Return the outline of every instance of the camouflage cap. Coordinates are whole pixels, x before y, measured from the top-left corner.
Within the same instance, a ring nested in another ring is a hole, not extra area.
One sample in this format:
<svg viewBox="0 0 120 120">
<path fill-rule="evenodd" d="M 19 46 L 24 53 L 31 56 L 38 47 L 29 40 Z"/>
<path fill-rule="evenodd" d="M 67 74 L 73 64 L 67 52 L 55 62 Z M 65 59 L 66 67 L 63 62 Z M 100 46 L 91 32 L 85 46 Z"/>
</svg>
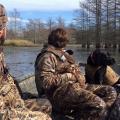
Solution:
<svg viewBox="0 0 120 120">
<path fill-rule="evenodd" d="M 7 21 L 8 21 L 5 8 L 1 3 L 0 6 L 0 28 L 1 30 L 4 26 L 5 27 Z"/>
</svg>

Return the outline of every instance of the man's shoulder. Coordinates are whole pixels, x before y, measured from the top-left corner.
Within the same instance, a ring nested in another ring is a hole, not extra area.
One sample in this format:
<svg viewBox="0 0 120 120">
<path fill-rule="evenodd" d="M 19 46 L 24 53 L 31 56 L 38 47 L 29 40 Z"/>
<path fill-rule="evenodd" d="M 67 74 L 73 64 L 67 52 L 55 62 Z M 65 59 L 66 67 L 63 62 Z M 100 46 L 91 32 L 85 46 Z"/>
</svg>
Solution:
<svg viewBox="0 0 120 120">
<path fill-rule="evenodd" d="M 53 52 L 48 51 L 44 52 L 42 54 L 42 52 L 37 55 L 42 58 L 45 57 L 43 58 L 50 57 L 56 57 L 56 56 Z"/>
<path fill-rule="evenodd" d="M 54 54 L 51 52 L 45 52 L 43 53 L 39 53 L 36 59 L 35 65 L 36 65 L 41 61 L 45 61 L 48 60 L 46 61 L 50 60 L 54 60 L 52 59 L 56 60 L 56 58 L 55 54 Z"/>
<path fill-rule="evenodd" d="M 52 59 L 56 60 L 57 58 L 57 57 L 54 53 L 50 52 L 48 52 L 44 53 L 41 57 L 41 60 L 54 60 Z"/>
</svg>

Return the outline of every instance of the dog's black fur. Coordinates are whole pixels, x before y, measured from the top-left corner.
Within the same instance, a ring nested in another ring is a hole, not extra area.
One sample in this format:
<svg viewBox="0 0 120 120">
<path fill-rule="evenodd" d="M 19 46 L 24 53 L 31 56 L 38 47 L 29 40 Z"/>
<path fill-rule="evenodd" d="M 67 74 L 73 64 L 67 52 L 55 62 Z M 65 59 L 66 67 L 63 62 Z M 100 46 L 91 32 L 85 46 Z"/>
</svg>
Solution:
<svg viewBox="0 0 120 120">
<path fill-rule="evenodd" d="M 96 72 L 94 78 L 94 83 L 93 80 L 91 80 L 89 76 L 86 74 L 86 81 L 89 83 L 98 84 L 102 84 L 103 80 L 104 80 L 104 76 L 106 72 L 107 65 L 113 65 L 115 63 L 115 59 L 111 57 L 109 53 L 107 52 L 103 52 L 99 49 L 97 49 L 91 53 L 88 57 L 87 62 L 87 64 L 95 67 L 96 66 L 101 66 Z"/>
<path fill-rule="evenodd" d="M 110 53 L 106 52 L 102 52 L 100 49 L 96 49 L 96 50 L 92 52 L 89 56 L 87 60 L 87 64 L 89 64 L 95 66 L 102 66 L 113 65 L 115 63 L 115 59 L 111 57 Z"/>
</svg>

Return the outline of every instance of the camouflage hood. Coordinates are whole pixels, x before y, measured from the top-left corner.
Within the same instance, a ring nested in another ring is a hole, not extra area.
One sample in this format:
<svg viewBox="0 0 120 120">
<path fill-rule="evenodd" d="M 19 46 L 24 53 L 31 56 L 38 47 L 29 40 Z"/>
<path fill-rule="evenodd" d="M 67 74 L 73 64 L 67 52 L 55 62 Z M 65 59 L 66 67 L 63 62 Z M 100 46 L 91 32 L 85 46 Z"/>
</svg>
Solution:
<svg viewBox="0 0 120 120">
<path fill-rule="evenodd" d="M 50 52 L 51 52 L 61 58 L 63 54 L 62 53 L 61 51 L 56 49 L 54 46 L 47 44 L 46 43 L 43 47 L 43 50 L 42 48 L 41 53 Z"/>
<path fill-rule="evenodd" d="M 56 49 L 54 46 L 47 44 L 46 43 L 41 51 L 42 54 L 46 52 L 50 52 L 57 56 L 61 61 L 65 61 L 67 59 L 68 62 L 72 64 L 76 63 L 75 62 L 72 56 L 70 55 L 66 52 L 65 52 L 64 48 L 63 50 Z"/>
</svg>

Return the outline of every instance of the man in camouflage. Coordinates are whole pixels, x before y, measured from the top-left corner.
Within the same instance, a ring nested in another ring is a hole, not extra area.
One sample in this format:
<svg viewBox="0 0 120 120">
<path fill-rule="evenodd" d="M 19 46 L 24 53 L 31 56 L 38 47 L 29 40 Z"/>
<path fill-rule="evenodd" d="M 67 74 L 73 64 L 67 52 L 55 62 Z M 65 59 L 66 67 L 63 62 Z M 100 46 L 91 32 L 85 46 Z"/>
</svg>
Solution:
<svg viewBox="0 0 120 120">
<path fill-rule="evenodd" d="M 109 86 L 95 85 L 90 85 L 85 83 L 85 79 L 78 66 L 79 65 L 76 65 L 74 60 L 71 55 L 68 54 L 64 49 L 68 41 L 67 36 L 67 34 L 65 30 L 61 28 L 52 31 L 49 35 L 48 40 L 48 44 L 44 46 L 40 54 L 37 56 L 35 64 L 35 78 L 36 86 L 40 97 L 42 93 L 45 93 L 50 101 L 51 101 L 54 110 L 64 113 L 68 113 L 72 111 L 76 111 L 79 116 L 80 114 L 80 119 L 83 120 L 101 120 L 105 119 L 107 113 L 107 109 L 111 107 L 115 100 L 117 95 L 116 92 L 113 87 Z"/>
<path fill-rule="evenodd" d="M 0 5 L 0 120 L 51 120 L 51 118 L 47 115 L 39 111 L 31 111 L 25 107 L 24 101 L 22 100 L 17 88 L 15 82 L 11 76 L 8 72 L 6 68 L 6 66 L 4 62 L 4 56 L 2 46 L 4 42 L 6 35 L 6 29 L 7 17 L 6 15 L 4 6 L 1 3 Z"/>
</svg>

